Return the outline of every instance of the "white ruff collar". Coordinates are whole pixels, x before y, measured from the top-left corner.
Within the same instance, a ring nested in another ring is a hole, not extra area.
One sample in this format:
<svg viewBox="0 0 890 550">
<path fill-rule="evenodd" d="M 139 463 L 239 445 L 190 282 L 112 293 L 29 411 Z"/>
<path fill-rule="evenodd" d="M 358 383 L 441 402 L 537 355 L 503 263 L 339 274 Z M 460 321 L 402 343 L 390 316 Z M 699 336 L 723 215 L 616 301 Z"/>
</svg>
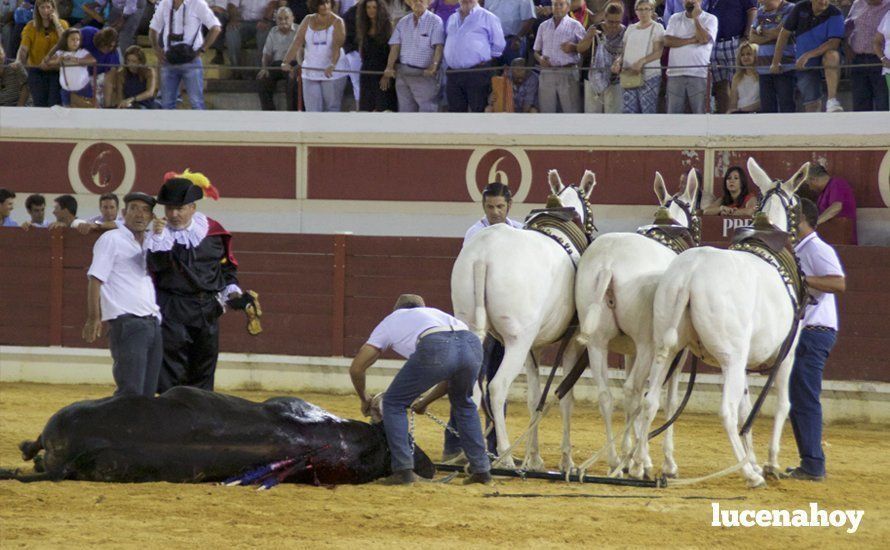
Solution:
<svg viewBox="0 0 890 550">
<path fill-rule="evenodd" d="M 160 234 L 151 232 L 145 240 L 144 248 L 152 252 L 162 252 L 171 250 L 174 244 L 178 243 L 188 249 L 197 247 L 206 236 L 208 232 L 209 226 L 208 218 L 202 213 L 196 211 L 189 226 L 182 229 L 171 229 L 168 224 Z"/>
</svg>

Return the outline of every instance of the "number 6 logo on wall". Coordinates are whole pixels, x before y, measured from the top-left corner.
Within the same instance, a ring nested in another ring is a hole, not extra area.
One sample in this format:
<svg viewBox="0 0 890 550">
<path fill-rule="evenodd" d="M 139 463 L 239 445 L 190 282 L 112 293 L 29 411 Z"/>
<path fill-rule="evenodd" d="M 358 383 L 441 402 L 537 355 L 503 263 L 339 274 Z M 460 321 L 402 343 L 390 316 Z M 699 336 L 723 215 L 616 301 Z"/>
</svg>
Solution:
<svg viewBox="0 0 890 550">
<path fill-rule="evenodd" d="M 495 147 L 484 147 L 475 149 L 468 160 L 466 172 L 466 182 L 469 195 L 473 201 L 481 202 L 482 198 L 481 189 L 489 183 L 497 181 L 509 186 L 513 192 L 513 202 L 523 202 L 528 195 L 531 186 L 532 172 L 530 161 L 524 149 L 516 147 L 499 148 Z"/>
<path fill-rule="evenodd" d="M 100 194 L 114 192 L 121 196 L 126 194 L 132 190 L 135 180 L 136 169 L 134 156 L 126 143 L 120 142 L 78 142 L 70 154 L 68 166 L 68 175 L 70 184 L 74 192 L 78 194 Z"/>
</svg>

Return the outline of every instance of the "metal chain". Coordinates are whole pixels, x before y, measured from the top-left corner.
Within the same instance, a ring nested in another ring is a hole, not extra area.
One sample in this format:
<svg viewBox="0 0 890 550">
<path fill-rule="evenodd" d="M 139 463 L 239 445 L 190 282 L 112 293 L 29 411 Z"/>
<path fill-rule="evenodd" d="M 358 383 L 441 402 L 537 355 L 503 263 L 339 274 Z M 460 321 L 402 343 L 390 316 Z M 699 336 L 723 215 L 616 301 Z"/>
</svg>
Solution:
<svg viewBox="0 0 890 550">
<path fill-rule="evenodd" d="M 441 427 L 460 440 L 460 435 L 458 431 L 447 423 L 429 412 L 425 412 L 425 415 Z M 486 448 L 486 453 L 489 459 L 494 460 L 498 458 L 497 455 L 490 452 Z"/>
</svg>

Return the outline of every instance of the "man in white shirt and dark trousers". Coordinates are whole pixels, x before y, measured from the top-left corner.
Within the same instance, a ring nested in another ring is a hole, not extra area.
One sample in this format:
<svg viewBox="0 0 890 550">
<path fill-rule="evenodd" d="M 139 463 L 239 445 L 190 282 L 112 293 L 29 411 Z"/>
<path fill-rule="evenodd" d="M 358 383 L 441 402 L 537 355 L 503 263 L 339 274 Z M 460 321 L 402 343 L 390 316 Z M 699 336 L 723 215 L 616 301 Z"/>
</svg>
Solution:
<svg viewBox="0 0 890 550">
<path fill-rule="evenodd" d="M 421 394 L 436 386 L 431 395 L 439 396 L 448 394 L 461 445 L 469 461 L 471 474 L 465 483 L 486 483 L 490 481 L 490 462 L 486 453 L 477 408 L 472 399 L 473 388 L 479 373 L 482 357 L 481 343 L 463 322 L 437 309 L 426 307 L 422 298 L 416 295 L 404 294 L 398 298 L 393 311 L 375 329 L 352 361 L 350 373 L 354 387 L 362 402 L 362 413 L 370 415 L 372 397 L 365 391 L 366 371 L 378 358 L 380 353 L 390 348 L 407 360 L 384 394 L 382 408 L 383 424 L 391 454 L 392 475 L 383 482 L 392 485 L 410 484 L 419 479 L 414 472 L 413 450 L 408 429 L 407 410 Z"/>
<path fill-rule="evenodd" d="M 145 231 L 153 217 L 154 198 L 144 193 L 131 193 L 125 196 L 124 225 L 105 233 L 95 242 L 92 263 L 88 272 L 88 312 L 82 335 L 86 342 L 91 343 L 101 336 L 102 322 L 108 322 L 110 326 L 109 337 L 111 354 L 114 361 L 112 373 L 117 387 L 115 394 L 136 394 L 151 397 L 155 394 L 163 353 L 159 308 L 157 304 L 153 282 L 147 271 L 145 252 L 142 245 Z"/>
<path fill-rule="evenodd" d="M 718 28 L 718 21 L 715 16 L 702 10 L 701 0 L 686 0 L 684 6 L 686 11 L 673 14 L 668 23 L 665 33 L 664 44 L 671 49 L 669 53 L 667 95 L 669 114 L 680 114 L 685 113 L 687 97 L 692 114 L 705 114 L 708 101 L 707 87 L 709 66 Z"/>
<path fill-rule="evenodd" d="M 799 224 L 799 240 L 795 248 L 813 300 L 806 308 L 790 377 L 789 391 L 791 404 L 790 418 L 800 457 L 800 465 L 787 471 L 787 477 L 800 480 L 821 481 L 825 479 L 825 458 L 822 448 L 822 412 L 820 397 L 824 365 L 836 341 L 838 324 L 835 294 L 845 292 L 845 275 L 835 250 L 819 238 L 815 230 L 819 214 L 817 206 L 807 199 L 802 199 L 802 218 Z"/>
</svg>

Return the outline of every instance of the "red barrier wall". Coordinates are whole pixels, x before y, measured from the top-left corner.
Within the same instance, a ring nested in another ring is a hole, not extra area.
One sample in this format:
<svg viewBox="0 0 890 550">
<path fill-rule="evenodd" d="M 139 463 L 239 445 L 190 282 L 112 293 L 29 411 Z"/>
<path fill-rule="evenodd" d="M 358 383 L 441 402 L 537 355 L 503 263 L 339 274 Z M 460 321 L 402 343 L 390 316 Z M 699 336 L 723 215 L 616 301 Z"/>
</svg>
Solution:
<svg viewBox="0 0 890 550">
<path fill-rule="evenodd" d="M 245 332 L 246 317 L 233 311 L 223 316 L 221 349 L 232 352 L 327 356 L 353 355 L 379 320 L 389 312 L 398 293 L 411 292 L 423 295 L 429 305 L 451 311 L 450 278 L 452 264 L 461 247 L 461 239 L 329 235 L 238 233 L 233 239 L 242 287 L 259 291 L 263 308 L 263 334 L 254 338 Z M 14 228 L 0 228 L 0 288 L 4 289 L 0 315 L 0 344 L 15 345 L 88 347 L 79 336 L 85 316 L 86 274 L 96 236 L 83 236 L 72 230 L 24 232 Z M 890 381 L 886 355 L 886 324 L 890 310 L 890 248 L 838 246 L 838 251 L 847 273 L 847 292 L 838 299 L 841 327 L 839 339 L 826 367 L 826 379 Z M 104 338 L 93 347 L 108 347 Z"/>
</svg>

